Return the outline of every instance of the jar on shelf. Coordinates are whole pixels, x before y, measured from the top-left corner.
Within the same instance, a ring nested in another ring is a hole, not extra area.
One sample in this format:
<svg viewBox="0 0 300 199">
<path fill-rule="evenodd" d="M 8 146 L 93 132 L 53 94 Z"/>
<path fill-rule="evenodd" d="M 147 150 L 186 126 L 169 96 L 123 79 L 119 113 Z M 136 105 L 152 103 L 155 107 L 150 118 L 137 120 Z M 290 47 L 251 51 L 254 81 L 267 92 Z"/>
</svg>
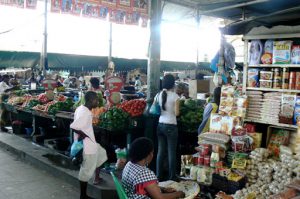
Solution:
<svg viewBox="0 0 300 199">
<path fill-rule="evenodd" d="M 289 72 L 287 68 L 283 68 L 282 79 L 282 89 L 288 89 L 289 87 Z"/>
<path fill-rule="evenodd" d="M 295 89 L 296 81 L 296 72 L 290 72 L 289 83 L 289 89 L 294 90 Z"/>
<path fill-rule="evenodd" d="M 274 71 L 273 87 L 275 89 L 281 89 L 282 87 L 282 79 L 281 72 L 279 68 L 275 68 Z"/>
</svg>

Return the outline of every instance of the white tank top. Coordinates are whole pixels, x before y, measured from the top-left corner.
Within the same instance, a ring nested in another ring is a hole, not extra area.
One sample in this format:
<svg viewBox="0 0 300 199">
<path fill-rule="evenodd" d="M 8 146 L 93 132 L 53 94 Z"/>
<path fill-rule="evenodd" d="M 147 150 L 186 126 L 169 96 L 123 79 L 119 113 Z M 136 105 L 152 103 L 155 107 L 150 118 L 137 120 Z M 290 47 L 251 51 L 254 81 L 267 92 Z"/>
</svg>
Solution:
<svg viewBox="0 0 300 199">
<path fill-rule="evenodd" d="M 166 110 L 163 110 L 162 107 L 162 92 L 160 92 L 158 97 L 159 103 L 161 107 L 161 114 L 159 119 L 159 123 L 168 124 L 172 124 L 177 125 L 177 122 L 175 112 L 175 103 L 178 98 L 179 100 L 179 96 L 173 91 L 166 91 L 167 93 L 167 100 L 165 104 L 165 106 Z"/>
</svg>

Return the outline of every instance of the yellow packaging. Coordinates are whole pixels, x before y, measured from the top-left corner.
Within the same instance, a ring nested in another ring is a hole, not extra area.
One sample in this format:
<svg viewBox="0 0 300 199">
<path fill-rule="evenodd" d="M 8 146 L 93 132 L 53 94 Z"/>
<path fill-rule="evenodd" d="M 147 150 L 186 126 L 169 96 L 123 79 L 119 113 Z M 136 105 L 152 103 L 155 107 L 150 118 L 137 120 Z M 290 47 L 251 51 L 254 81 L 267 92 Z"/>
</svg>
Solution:
<svg viewBox="0 0 300 199">
<path fill-rule="evenodd" d="M 232 167 L 232 168 L 237 169 L 245 169 L 247 164 L 247 160 L 242 158 L 235 158 L 234 160 L 233 158 Z"/>
<path fill-rule="evenodd" d="M 261 146 L 262 140 L 262 133 L 256 132 L 252 132 L 254 133 L 248 133 L 248 134 L 252 139 L 253 137 L 253 149 L 258 148 L 262 147 Z"/>
<path fill-rule="evenodd" d="M 235 173 L 230 173 L 227 178 L 228 180 L 237 182 L 241 180 L 243 177 L 244 176 L 241 176 Z"/>
<path fill-rule="evenodd" d="M 255 199 L 256 198 L 256 194 L 253 192 L 251 193 L 249 193 L 246 197 L 246 199 Z"/>
</svg>

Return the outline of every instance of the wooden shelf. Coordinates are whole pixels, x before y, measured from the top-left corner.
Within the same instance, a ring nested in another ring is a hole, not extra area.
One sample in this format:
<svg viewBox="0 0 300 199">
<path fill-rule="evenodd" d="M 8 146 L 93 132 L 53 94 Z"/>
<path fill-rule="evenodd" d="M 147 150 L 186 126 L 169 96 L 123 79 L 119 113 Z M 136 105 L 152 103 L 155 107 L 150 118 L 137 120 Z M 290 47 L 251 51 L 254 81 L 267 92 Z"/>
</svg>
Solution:
<svg viewBox="0 0 300 199">
<path fill-rule="evenodd" d="M 250 90 L 261 91 L 274 92 L 278 92 L 293 93 L 300 93 L 300 90 L 295 90 L 285 89 L 281 89 L 265 88 L 261 88 L 251 87 L 247 87 L 246 90 Z"/>
<path fill-rule="evenodd" d="M 278 127 L 280 127 L 294 129 L 298 129 L 298 126 L 294 125 L 287 124 L 277 123 L 271 123 L 259 120 L 244 119 L 245 122 L 249 122 L 258 123 L 270 125 Z"/>
<path fill-rule="evenodd" d="M 247 67 L 252 68 L 300 68 L 300 65 L 298 64 L 259 64 L 257 65 L 250 65 Z"/>
</svg>

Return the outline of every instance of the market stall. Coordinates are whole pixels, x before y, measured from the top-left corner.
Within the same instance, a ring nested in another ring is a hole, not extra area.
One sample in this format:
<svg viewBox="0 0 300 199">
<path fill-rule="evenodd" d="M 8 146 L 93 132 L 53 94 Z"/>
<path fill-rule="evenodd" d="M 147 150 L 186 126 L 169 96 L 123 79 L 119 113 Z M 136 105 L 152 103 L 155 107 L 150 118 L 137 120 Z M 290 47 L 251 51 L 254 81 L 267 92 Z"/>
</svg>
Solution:
<svg viewBox="0 0 300 199">
<path fill-rule="evenodd" d="M 73 111 L 80 105 L 84 103 L 84 98 L 82 97 L 75 103 L 73 98 L 57 93 L 55 94 L 53 99 L 49 101 L 49 96 L 44 93 L 37 95 L 31 94 L 27 91 L 16 91 L 11 93 L 7 101 L 3 102 L 3 107 L 10 112 L 10 117 L 14 133 L 24 136 L 31 139 L 35 142 L 54 149 L 63 154 L 69 155 L 70 151 L 70 145 L 73 141 L 73 134 L 70 128 L 70 124 L 73 120 Z M 98 141 L 104 146 L 106 146 L 111 162 L 115 161 L 114 145 L 124 148 L 128 147 L 134 138 L 143 135 L 143 120 L 142 115 L 146 104 L 144 100 L 132 100 L 123 102 L 116 106 L 104 106 L 102 95 L 98 95 L 100 99 L 99 104 L 100 107 L 92 110 L 93 116 L 93 122 L 95 134 Z"/>
</svg>

